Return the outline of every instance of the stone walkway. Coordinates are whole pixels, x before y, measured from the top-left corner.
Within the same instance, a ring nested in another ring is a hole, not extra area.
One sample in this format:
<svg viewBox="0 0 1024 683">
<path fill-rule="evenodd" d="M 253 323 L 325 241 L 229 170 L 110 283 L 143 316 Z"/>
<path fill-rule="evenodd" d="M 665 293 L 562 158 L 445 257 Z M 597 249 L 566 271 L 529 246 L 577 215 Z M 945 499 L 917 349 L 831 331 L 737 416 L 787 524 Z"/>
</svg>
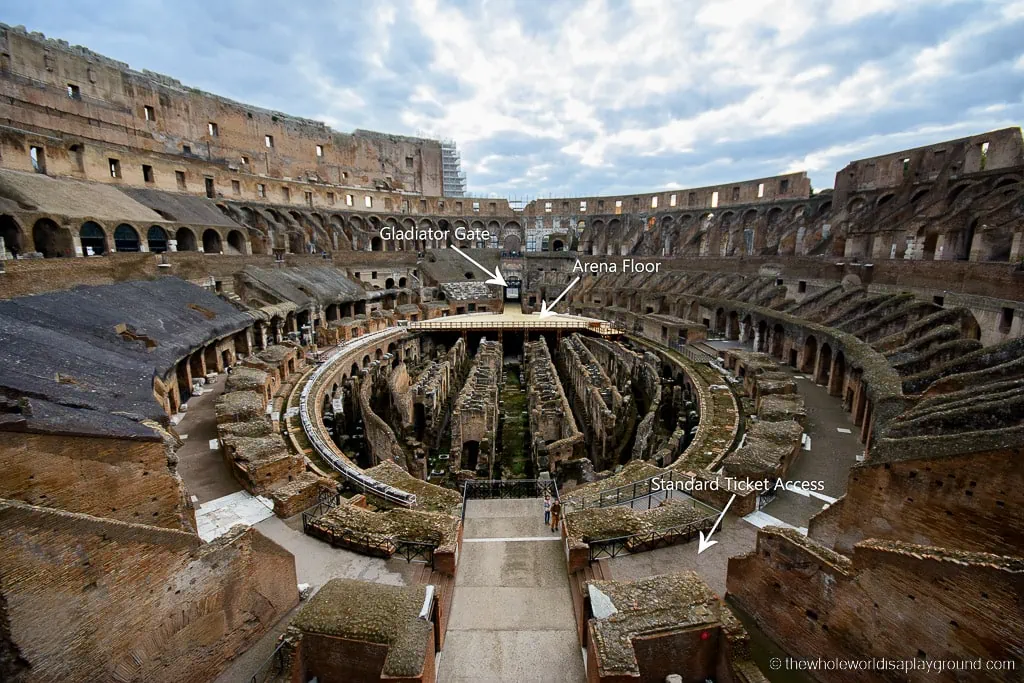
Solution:
<svg viewBox="0 0 1024 683">
<path fill-rule="evenodd" d="M 241 485 L 234 479 L 219 447 L 211 449 L 211 441 L 217 439 L 215 404 L 224 391 L 227 374 L 222 372 L 213 383 L 204 386 L 202 395 L 191 397 L 187 402 L 188 408 L 183 419 L 174 427 L 185 443 L 176 453 L 178 460 L 177 470 L 185 483 L 189 495 L 194 497 L 198 503 L 206 503 L 242 490 Z"/>
<path fill-rule="evenodd" d="M 544 523 L 540 499 L 520 500 L 474 500 L 468 502 L 463 545 L 447 637 L 440 661 L 437 680 L 441 683 L 493 683 L 498 682 L 577 683 L 585 680 L 584 664 L 577 638 L 563 546 L 558 537 Z"/>
</svg>

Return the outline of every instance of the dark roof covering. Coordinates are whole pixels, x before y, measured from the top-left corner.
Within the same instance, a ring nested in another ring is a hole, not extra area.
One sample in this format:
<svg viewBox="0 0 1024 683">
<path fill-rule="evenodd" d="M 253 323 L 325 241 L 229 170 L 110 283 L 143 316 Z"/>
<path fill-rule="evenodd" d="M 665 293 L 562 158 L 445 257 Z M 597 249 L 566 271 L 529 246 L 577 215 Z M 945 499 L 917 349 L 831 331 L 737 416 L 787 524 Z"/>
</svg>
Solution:
<svg viewBox="0 0 1024 683">
<path fill-rule="evenodd" d="M 173 193 L 154 189 L 125 187 L 119 189 L 133 199 L 163 215 L 166 219 L 181 223 L 205 226 L 219 226 L 245 230 L 221 212 L 213 201 L 204 197 Z"/>
<path fill-rule="evenodd" d="M 52 434 L 67 434 L 79 436 L 104 436 L 120 438 L 145 439 L 159 439 L 155 432 L 141 423 L 116 415 L 99 411 L 82 410 L 46 401 L 23 398 L 13 403 L 0 397 L 0 431 L 39 431 Z"/>
<path fill-rule="evenodd" d="M 242 273 L 242 277 L 277 297 L 281 301 L 293 301 L 300 309 L 315 301 L 322 304 L 353 301 L 367 299 L 367 294 L 361 286 L 347 277 L 344 271 L 333 267 L 260 268 L 253 266 L 246 266 Z"/>
<path fill-rule="evenodd" d="M 150 209 L 122 193 L 115 187 L 108 184 L 83 181 L 65 178 L 55 178 L 42 174 L 0 169 L 0 211 L 35 211 L 77 218 L 93 218 L 107 221 L 133 223 L 137 226 L 163 223 L 164 219 Z"/>
<path fill-rule="evenodd" d="M 210 340 L 245 328 L 253 319 L 208 291 L 171 276 L 152 281 L 139 281 L 89 287 L 0 301 L 0 391 L 12 396 L 26 396 L 78 410 L 78 418 L 39 403 L 42 413 L 67 424 L 92 424 L 99 433 L 113 433 L 125 426 L 111 422 L 111 413 L 135 420 L 146 419 L 159 420 L 166 417 L 153 396 L 153 377 L 165 375 L 179 359 Z M 118 325 L 126 325 L 126 334 L 119 334 Z"/>
</svg>

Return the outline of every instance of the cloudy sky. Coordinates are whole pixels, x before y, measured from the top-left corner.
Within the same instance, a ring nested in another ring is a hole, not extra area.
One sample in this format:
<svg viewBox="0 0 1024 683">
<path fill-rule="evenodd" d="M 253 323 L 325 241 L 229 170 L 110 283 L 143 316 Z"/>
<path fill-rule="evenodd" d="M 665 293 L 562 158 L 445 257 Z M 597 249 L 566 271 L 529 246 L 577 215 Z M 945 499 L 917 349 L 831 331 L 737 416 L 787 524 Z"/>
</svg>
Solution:
<svg viewBox="0 0 1024 683">
<path fill-rule="evenodd" d="M 715 184 L 806 169 L 816 190 L 831 187 L 837 170 L 853 159 L 1024 123 L 1024 0 L 485 0 L 477 3 L 442 0 L 364 0 L 360 2 L 237 0 L 7 0 L 0 20 L 81 44 L 132 65 L 172 75 L 187 84 L 253 104 L 324 121 L 342 132 L 360 128 L 456 139 L 473 194 L 519 197 L 591 195 Z"/>
</svg>

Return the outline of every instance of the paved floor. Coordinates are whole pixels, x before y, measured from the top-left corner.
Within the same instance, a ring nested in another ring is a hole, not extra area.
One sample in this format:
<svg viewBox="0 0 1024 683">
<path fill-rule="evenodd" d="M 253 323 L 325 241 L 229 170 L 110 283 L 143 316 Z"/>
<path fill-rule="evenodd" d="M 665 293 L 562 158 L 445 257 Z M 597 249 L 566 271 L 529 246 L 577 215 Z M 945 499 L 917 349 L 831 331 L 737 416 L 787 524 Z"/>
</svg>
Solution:
<svg viewBox="0 0 1024 683">
<path fill-rule="evenodd" d="M 539 499 L 518 500 L 475 500 L 468 503 L 464 542 L 446 643 L 440 662 L 437 680 L 443 683 L 489 683 L 500 682 L 575 683 L 585 681 L 584 663 L 577 639 L 563 546 L 543 522 L 542 504 Z"/>
<path fill-rule="evenodd" d="M 188 408 L 183 419 L 175 427 L 178 434 L 185 438 L 184 445 L 177 451 L 178 463 L 177 470 L 185 484 L 189 495 L 195 497 L 199 503 L 206 503 L 243 489 L 231 474 L 220 449 L 210 449 L 210 441 L 218 438 L 216 424 L 215 403 L 224 391 L 227 374 L 222 372 L 212 384 L 206 384 L 203 395 L 191 397 L 187 402 Z"/>
<path fill-rule="evenodd" d="M 273 501 L 262 496 L 254 496 L 246 491 L 240 491 L 197 506 L 196 511 L 197 532 L 201 539 L 208 542 L 226 533 L 236 525 L 252 526 L 273 515 Z"/>
</svg>

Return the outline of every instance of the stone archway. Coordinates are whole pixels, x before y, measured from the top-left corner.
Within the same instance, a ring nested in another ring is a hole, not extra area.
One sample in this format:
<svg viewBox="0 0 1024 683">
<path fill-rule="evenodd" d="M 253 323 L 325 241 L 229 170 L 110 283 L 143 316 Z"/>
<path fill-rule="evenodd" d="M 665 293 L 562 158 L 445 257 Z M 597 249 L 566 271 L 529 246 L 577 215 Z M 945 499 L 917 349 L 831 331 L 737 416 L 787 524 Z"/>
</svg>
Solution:
<svg viewBox="0 0 1024 683">
<path fill-rule="evenodd" d="M 92 221 L 86 221 L 80 228 L 80 241 L 84 256 L 104 254 L 107 250 L 107 237 L 105 232 L 100 225 Z"/>
<path fill-rule="evenodd" d="M 213 229 L 208 229 L 203 232 L 202 238 L 203 242 L 203 251 L 206 253 L 222 253 L 222 245 L 220 233 Z"/>
<path fill-rule="evenodd" d="M 155 253 L 162 253 L 168 251 L 168 240 L 166 231 L 161 227 L 157 225 L 153 225 L 148 230 L 146 239 L 149 252 Z"/>
<path fill-rule="evenodd" d="M 127 223 L 123 223 L 116 227 L 114 233 L 114 243 L 116 252 L 138 252 L 142 249 L 139 234 L 135 228 Z"/>
<path fill-rule="evenodd" d="M 176 230 L 175 237 L 177 245 L 177 251 L 198 251 L 195 233 L 187 227 L 183 227 Z"/>
<path fill-rule="evenodd" d="M 33 237 L 34 251 L 41 253 L 46 258 L 69 257 L 74 254 L 74 245 L 69 231 L 57 225 L 54 221 L 47 218 L 37 220 L 33 228 Z"/>
<path fill-rule="evenodd" d="M 811 373 L 814 371 L 818 347 L 816 338 L 812 335 L 808 335 L 805 340 L 803 347 L 803 353 L 799 370 L 804 373 Z"/>
</svg>

